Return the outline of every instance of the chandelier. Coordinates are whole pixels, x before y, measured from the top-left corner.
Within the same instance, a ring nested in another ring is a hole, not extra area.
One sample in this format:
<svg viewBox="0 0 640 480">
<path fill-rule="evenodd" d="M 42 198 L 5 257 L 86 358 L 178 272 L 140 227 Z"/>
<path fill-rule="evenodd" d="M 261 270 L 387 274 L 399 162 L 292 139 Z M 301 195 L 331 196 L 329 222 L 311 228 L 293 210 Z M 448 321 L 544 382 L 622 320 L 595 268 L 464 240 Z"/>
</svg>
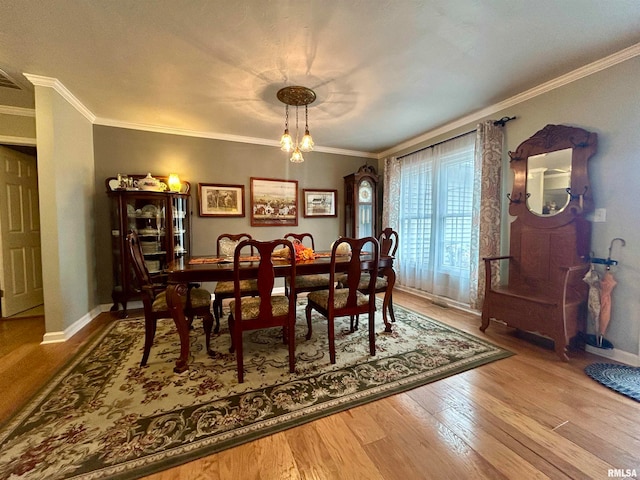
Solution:
<svg viewBox="0 0 640 480">
<path fill-rule="evenodd" d="M 312 103 L 316 100 L 316 95 L 314 91 L 308 88 L 300 86 L 290 86 L 280 89 L 277 93 L 277 98 L 285 104 L 285 129 L 280 141 L 281 150 L 292 154 L 290 161 L 296 163 L 305 162 L 301 152 L 309 152 L 313 150 L 314 142 L 309 132 L 308 121 L 308 105 Z M 295 143 L 289 132 L 288 124 L 289 120 L 289 106 L 295 106 L 296 119 L 295 128 Z M 305 133 L 299 142 L 298 109 L 301 105 L 305 107 Z"/>
</svg>

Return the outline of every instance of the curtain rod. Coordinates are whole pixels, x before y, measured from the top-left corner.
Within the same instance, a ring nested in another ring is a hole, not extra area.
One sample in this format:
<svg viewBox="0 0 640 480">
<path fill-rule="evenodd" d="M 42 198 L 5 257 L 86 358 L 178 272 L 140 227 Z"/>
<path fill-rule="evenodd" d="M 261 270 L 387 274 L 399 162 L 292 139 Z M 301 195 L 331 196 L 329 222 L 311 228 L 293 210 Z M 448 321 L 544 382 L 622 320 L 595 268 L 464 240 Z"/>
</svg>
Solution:
<svg viewBox="0 0 640 480">
<path fill-rule="evenodd" d="M 455 136 L 450 138 L 419 149 L 396 158 L 400 159 L 405 157 L 428 149 L 464 136 L 477 131 L 477 128 L 469 131 Z M 509 121 L 516 119 L 516 116 L 510 117 L 505 116 L 500 119 L 493 122 L 494 125 L 499 125 L 503 127 Z"/>
<path fill-rule="evenodd" d="M 406 154 L 399 157 L 396 158 L 400 159 L 413 154 L 426 150 L 447 142 L 460 138 L 471 133 L 477 132 L 475 131 L 478 129 L 474 129 L 469 131 L 455 136 L 447 139 L 430 145 L 411 152 Z"/>
<path fill-rule="evenodd" d="M 509 117 L 505 116 L 500 119 L 493 122 L 493 124 L 497 126 L 498 125 L 504 127 L 507 122 L 513 120 L 517 118 L 515 116 L 511 117 Z"/>
</svg>

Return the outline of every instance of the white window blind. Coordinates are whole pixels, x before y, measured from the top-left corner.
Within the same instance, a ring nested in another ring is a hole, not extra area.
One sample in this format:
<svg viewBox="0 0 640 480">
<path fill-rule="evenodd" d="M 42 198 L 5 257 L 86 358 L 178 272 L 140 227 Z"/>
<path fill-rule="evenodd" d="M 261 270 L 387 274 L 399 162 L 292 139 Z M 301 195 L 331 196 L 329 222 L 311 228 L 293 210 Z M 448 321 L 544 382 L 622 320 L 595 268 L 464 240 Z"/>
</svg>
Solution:
<svg viewBox="0 0 640 480">
<path fill-rule="evenodd" d="M 474 148 L 475 134 L 468 134 L 401 158 L 400 193 L 399 233 L 401 240 L 398 253 L 399 276 L 403 285 L 468 303 L 468 290 L 469 284 L 473 194 Z"/>
</svg>

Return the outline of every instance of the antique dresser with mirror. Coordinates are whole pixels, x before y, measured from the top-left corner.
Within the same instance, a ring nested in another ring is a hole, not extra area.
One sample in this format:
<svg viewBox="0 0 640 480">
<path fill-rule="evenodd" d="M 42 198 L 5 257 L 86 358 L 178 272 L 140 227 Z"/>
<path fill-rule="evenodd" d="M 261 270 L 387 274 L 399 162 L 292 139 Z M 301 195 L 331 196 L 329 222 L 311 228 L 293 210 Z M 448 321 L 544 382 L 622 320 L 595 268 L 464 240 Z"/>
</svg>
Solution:
<svg viewBox="0 0 640 480">
<path fill-rule="evenodd" d="M 514 172 L 512 193 L 508 194 L 510 215 L 516 217 L 510 228 L 510 250 L 508 256 L 489 257 L 484 259 L 486 280 L 481 329 L 484 332 L 493 318 L 519 330 L 536 333 L 554 340 L 554 349 L 561 359 L 568 360 L 566 348 L 585 327 L 588 286 L 582 279 L 589 267 L 591 225 L 585 216 L 593 211 L 594 203 L 588 172 L 588 161 L 597 150 L 597 135 L 579 128 L 561 125 L 548 125 L 518 146 L 516 152 L 509 152 L 511 168 Z M 508 273 L 508 279 L 498 280 L 501 262 L 508 262 Z"/>
</svg>

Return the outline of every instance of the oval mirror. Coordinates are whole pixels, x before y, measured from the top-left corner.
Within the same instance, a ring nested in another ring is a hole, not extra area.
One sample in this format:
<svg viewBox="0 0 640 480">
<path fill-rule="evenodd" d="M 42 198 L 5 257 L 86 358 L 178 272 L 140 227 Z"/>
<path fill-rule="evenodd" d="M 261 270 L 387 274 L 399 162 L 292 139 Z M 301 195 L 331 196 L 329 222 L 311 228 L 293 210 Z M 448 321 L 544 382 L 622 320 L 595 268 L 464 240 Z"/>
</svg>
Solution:
<svg viewBox="0 0 640 480">
<path fill-rule="evenodd" d="M 527 159 L 527 179 L 526 183 L 527 207 L 532 213 L 545 216 L 559 213 L 569 204 L 570 196 L 566 189 L 570 187 L 571 176 L 572 148 L 531 156 Z"/>
</svg>

